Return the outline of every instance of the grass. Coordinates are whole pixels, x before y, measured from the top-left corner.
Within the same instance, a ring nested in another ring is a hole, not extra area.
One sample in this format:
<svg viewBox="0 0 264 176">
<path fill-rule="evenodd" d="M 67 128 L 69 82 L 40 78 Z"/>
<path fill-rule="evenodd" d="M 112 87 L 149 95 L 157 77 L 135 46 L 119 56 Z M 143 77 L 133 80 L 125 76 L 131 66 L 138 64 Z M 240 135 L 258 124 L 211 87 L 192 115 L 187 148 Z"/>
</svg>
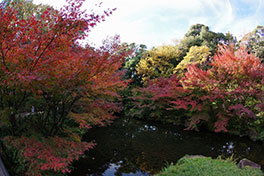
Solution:
<svg viewBox="0 0 264 176">
<path fill-rule="evenodd" d="M 261 170 L 248 167 L 242 169 L 237 166 L 232 160 L 228 159 L 224 160 L 220 158 L 214 159 L 213 159 L 209 157 L 191 157 L 185 156 L 178 161 L 176 165 L 171 165 L 166 168 L 160 173 L 155 175 L 156 176 L 262 176 L 263 174 Z"/>
</svg>

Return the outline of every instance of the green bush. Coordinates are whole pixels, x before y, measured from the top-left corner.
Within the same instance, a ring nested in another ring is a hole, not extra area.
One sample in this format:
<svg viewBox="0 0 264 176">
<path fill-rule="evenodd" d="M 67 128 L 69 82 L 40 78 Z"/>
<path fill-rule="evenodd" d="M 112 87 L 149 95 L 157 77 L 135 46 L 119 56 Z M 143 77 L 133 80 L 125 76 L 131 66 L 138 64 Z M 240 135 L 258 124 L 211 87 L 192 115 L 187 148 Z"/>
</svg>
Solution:
<svg viewBox="0 0 264 176">
<path fill-rule="evenodd" d="M 176 165 L 171 165 L 166 168 L 160 173 L 155 176 L 262 176 L 263 174 L 261 170 L 248 167 L 242 169 L 240 168 L 233 162 L 229 159 L 224 160 L 220 158 L 214 159 L 213 159 L 209 157 L 191 157 L 185 156 L 178 161 Z"/>
</svg>

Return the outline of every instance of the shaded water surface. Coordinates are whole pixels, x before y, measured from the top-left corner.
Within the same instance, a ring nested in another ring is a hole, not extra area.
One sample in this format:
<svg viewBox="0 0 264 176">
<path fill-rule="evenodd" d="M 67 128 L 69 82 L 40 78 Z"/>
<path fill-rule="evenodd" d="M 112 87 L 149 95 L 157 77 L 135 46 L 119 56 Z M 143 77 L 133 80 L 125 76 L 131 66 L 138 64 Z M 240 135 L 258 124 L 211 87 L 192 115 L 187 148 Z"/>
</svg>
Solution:
<svg viewBox="0 0 264 176">
<path fill-rule="evenodd" d="M 84 136 L 84 140 L 89 141 L 94 140 L 97 144 L 95 148 L 89 151 L 85 157 L 74 163 L 75 168 L 71 174 L 73 176 L 137 176 L 152 175 L 158 172 L 169 163 L 176 163 L 178 159 L 187 154 L 192 155 L 199 155 L 210 156 L 214 158 L 220 155 L 227 157 L 232 155 L 237 159 L 247 158 L 264 166 L 264 146 L 260 143 L 253 142 L 246 138 L 240 138 L 236 136 L 231 136 L 223 134 L 218 134 L 203 132 L 187 131 L 183 131 L 182 128 L 168 125 L 163 125 L 156 123 L 146 123 L 146 122 L 133 119 L 122 118 L 117 120 L 109 127 L 98 128 L 92 129 Z"/>
</svg>

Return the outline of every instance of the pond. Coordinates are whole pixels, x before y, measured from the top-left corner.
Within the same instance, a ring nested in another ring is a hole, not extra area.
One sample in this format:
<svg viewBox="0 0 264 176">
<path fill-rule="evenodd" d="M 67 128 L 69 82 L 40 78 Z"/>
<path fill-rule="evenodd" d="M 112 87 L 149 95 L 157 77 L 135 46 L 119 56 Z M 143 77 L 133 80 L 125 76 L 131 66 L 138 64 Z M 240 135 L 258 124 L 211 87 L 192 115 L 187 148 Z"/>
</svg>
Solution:
<svg viewBox="0 0 264 176">
<path fill-rule="evenodd" d="M 74 169 L 71 174 L 71 176 L 144 176 L 152 175 L 158 172 L 169 163 L 176 163 L 178 159 L 187 154 L 190 155 L 199 155 L 210 156 L 214 158 L 218 156 L 228 157 L 231 156 L 238 159 L 247 158 L 255 162 L 264 166 L 264 148 L 263 144 L 251 141 L 246 137 L 241 138 L 237 136 L 232 136 L 224 134 L 218 134 L 206 132 L 185 131 L 180 127 L 178 127 L 151 122 L 147 122 L 134 119 L 124 118 L 120 118 L 114 122 L 111 126 L 91 129 L 84 137 L 84 140 L 89 141 L 94 140 L 97 144 L 95 148 L 86 153 L 85 157 L 74 163 Z"/>
</svg>

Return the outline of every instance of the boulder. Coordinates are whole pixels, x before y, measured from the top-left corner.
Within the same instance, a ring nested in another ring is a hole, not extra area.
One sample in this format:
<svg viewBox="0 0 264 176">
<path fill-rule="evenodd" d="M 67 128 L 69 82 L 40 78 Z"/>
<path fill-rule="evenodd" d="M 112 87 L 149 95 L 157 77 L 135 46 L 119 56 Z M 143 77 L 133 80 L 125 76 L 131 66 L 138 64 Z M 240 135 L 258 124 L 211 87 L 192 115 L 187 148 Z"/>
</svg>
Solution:
<svg viewBox="0 0 264 176">
<path fill-rule="evenodd" d="M 261 166 L 260 165 L 249 160 L 245 158 L 241 160 L 240 160 L 238 164 L 239 167 L 241 168 L 245 168 L 247 166 L 258 169 L 261 169 Z"/>
</svg>

